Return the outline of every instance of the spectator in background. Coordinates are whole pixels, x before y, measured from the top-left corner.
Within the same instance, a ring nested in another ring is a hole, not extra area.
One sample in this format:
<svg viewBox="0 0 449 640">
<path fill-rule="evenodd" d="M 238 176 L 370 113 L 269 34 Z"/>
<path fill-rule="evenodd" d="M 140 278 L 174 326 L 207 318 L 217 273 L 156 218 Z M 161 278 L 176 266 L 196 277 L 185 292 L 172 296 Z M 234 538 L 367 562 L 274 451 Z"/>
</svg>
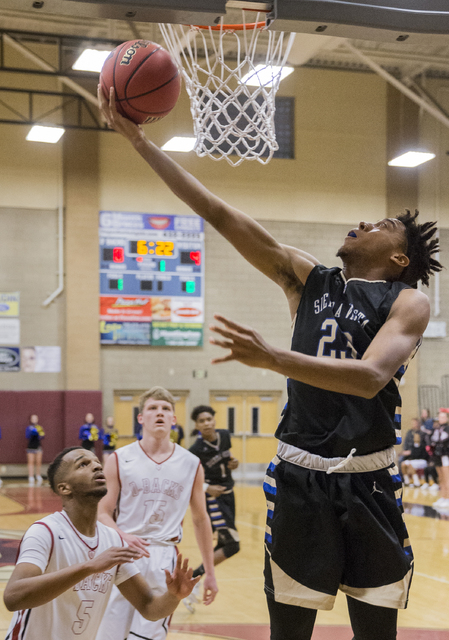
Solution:
<svg viewBox="0 0 449 640">
<path fill-rule="evenodd" d="M 434 421 L 430 413 L 430 409 L 423 409 L 421 412 L 420 427 L 422 432 L 430 436 L 433 431 L 433 425 Z"/>
<path fill-rule="evenodd" d="M 404 440 L 404 449 L 402 453 L 401 471 L 405 485 L 412 485 L 420 488 L 421 484 L 417 470 L 424 470 L 427 466 L 428 455 L 426 448 L 425 434 L 421 430 L 420 421 L 416 418 L 412 418 L 412 427 L 407 433 Z"/>
<path fill-rule="evenodd" d="M 43 479 L 41 475 L 42 453 L 42 449 L 41 442 L 45 435 L 45 433 L 41 425 L 38 424 L 38 417 L 35 413 L 30 416 L 30 424 L 26 429 L 25 436 L 27 440 L 27 447 L 28 483 L 32 487 L 36 482 L 38 486 L 42 485 Z"/>
<path fill-rule="evenodd" d="M 430 444 L 432 456 L 438 473 L 438 477 L 441 496 L 432 506 L 438 508 L 449 508 L 449 417 L 448 415 L 449 409 L 445 408 L 441 408 L 439 412 L 437 423 L 430 438 Z"/>
<path fill-rule="evenodd" d="M 113 416 L 108 416 L 106 419 L 106 424 L 104 428 L 101 433 L 101 439 L 103 442 L 103 449 L 102 462 L 103 467 L 109 455 L 113 453 L 116 447 L 118 436 L 118 432 L 114 425 L 114 420 Z"/>
<path fill-rule="evenodd" d="M 85 423 L 80 427 L 79 434 L 79 439 L 80 439 L 82 448 L 90 451 L 94 451 L 95 443 L 99 438 L 100 433 L 98 427 L 94 423 L 94 417 L 92 413 L 87 413 L 85 417 Z"/>
<path fill-rule="evenodd" d="M 181 445 L 184 438 L 184 431 L 182 425 L 178 424 L 174 424 L 176 425 L 172 425 L 170 435 L 170 440 L 175 443 L 179 445 Z"/>
</svg>

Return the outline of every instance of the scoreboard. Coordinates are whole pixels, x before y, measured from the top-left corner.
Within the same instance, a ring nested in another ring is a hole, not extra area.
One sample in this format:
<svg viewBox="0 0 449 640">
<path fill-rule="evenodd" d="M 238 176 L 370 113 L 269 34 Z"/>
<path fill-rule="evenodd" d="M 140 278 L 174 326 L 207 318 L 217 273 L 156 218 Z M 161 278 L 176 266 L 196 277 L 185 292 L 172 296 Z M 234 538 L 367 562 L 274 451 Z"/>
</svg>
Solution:
<svg viewBox="0 0 449 640">
<path fill-rule="evenodd" d="M 204 239 L 203 220 L 196 216 L 170 215 L 101 211 L 100 215 L 99 234 L 100 290 L 100 332 L 102 344 L 140 344 L 160 346 L 201 346 L 203 339 L 204 305 Z"/>
</svg>

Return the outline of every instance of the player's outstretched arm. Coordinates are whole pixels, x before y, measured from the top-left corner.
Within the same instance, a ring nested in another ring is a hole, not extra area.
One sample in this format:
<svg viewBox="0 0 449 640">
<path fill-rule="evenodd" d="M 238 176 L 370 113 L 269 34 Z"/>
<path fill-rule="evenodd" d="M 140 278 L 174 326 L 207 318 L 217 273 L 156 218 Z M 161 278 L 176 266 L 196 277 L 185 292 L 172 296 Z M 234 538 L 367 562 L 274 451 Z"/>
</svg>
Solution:
<svg viewBox="0 0 449 640">
<path fill-rule="evenodd" d="M 27 562 L 19 563 L 15 568 L 4 591 L 4 600 L 6 607 L 9 611 L 14 611 L 32 608 L 48 603 L 90 575 L 103 572 L 117 565 L 133 561 L 143 555 L 136 550 L 129 547 L 113 547 L 85 563 L 79 563 L 54 572 L 43 573 L 37 565 Z"/>
<path fill-rule="evenodd" d="M 120 486 L 117 468 L 117 456 L 114 454 L 109 456 L 104 467 L 104 474 L 106 479 L 108 491 L 106 495 L 101 500 L 98 507 L 98 518 L 103 524 L 116 530 L 127 544 L 141 551 L 142 555 L 149 557 L 148 547 L 149 543 L 141 537 L 129 534 L 121 530 L 117 525 L 113 517 L 114 512 L 120 492 Z"/>
<path fill-rule="evenodd" d="M 386 322 L 379 331 L 361 359 L 342 359 L 312 356 L 276 348 L 268 344 L 257 331 L 215 313 L 215 317 L 222 325 L 212 325 L 210 329 L 221 337 L 209 338 L 212 344 L 231 351 L 226 356 L 213 359 L 214 364 L 235 360 L 252 367 L 258 367 L 271 370 L 293 379 L 321 389 L 368 398 L 374 397 L 391 379 L 398 370 L 409 358 L 426 328 L 430 314 L 429 301 L 425 293 L 412 289 L 405 289 L 399 295 L 392 307 Z"/>
<path fill-rule="evenodd" d="M 259 224 L 252 218 L 231 206 L 205 188 L 200 182 L 160 149 L 146 138 L 142 129 L 116 112 L 113 89 L 108 103 L 99 87 L 98 98 L 102 113 L 109 126 L 126 137 L 148 164 L 168 186 L 174 194 L 189 206 L 196 213 L 205 219 L 222 235 L 254 266 L 281 286 L 284 290 L 297 289 L 299 284 L 303 284 L 317 260 L 305 253 L 280 244 Z"/>
<path fill-rule="evenodd" d="M 207 605 L 211 604 L 215 598 L 218 591 L 218 587 L 216 582 L 214 568 L 214 559 L 212 529 L 209 517 L 206 508 L 205 496 L 203 488 L 204 482 L 204 471 L 200 462 L 197 474 L 193 487 L 190 505 L 195 535 L 202 559 L 202 562 L 205 569 L 203 599 L 203 603 Z"/>
<path fill-rule="evenodd" d="M 144 579 L 141 574 L 138 574 L 117 586 L 122 594 L 139 612 L 146 619 L 155 621 L 169 616 L 173 613 L 181 600 L 189 595 L 195 585 L 200 579 L 200 577 L 192 578 L 193 569 L 188 567 L 188 560 L 182 558 L 182 554 L 178 554 L 175 568 L 172 574 L 165 569 L 167 590 L 162 596 L 153 596 L 150 587 Z"/>
</svg>

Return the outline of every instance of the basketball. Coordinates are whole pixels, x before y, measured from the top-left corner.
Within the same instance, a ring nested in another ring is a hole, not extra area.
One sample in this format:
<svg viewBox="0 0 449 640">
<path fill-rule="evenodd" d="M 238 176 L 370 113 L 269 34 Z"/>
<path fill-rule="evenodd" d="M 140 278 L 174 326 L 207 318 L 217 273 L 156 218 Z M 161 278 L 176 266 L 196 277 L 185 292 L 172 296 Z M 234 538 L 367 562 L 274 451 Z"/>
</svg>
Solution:
<svg viewBox="0 0 449 640">
<path fill-rule="evenodd" d="M 158 44 L 145 40 L 135 40 L 122 43 L 112 51 L 104 63 L 100 76 L 100 84 L 105 96 L 109 99 L 110 86 L 114 87 L 117 110 L 120 114 L 138 124 L 155 122 L 166 116 L 174 107 L 180 94 L 181 84 L 181 77 L 175 62 L 169 53 Z"/>
</svg>

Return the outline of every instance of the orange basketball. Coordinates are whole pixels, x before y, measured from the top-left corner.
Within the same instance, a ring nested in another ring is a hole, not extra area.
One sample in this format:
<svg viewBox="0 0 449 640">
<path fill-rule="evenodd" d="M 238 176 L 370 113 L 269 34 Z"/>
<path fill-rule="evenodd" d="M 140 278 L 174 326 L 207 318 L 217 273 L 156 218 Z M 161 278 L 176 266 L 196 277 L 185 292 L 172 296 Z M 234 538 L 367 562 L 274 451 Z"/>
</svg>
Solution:
<svg viewBox="0 0 449 640">
<path fill-rule="evenodd" d="M 154 122 L 166 116 L 174 107 L 179 97 L 181 86 L 181 77 L 175 62 L 169 53 L 158 44 L 144 40 L 135 40 L 125 42 L 117 47 L 110 53 L 103 66 L 100 76 L 100 84 L 105 95 L 108 99 L 110 87 L 114 87 L 117 111 L 137 124 Z"/>
</svg>

